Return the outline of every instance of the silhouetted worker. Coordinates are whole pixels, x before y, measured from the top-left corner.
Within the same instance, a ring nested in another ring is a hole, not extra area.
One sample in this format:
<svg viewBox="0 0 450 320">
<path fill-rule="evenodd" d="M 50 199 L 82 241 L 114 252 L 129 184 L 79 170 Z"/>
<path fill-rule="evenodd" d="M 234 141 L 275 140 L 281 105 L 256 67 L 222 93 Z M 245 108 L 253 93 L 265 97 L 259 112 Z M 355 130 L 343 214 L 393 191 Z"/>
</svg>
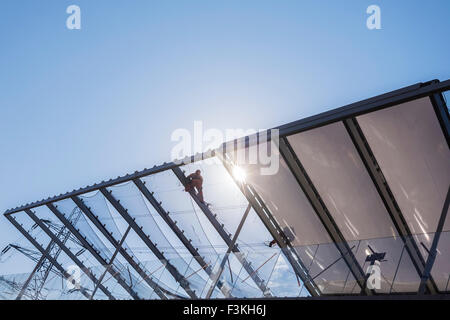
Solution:
<svg viewBox="0 0 450 320">
<path fill-rule="evenodd" d="M 294 228 L 292 227 L 287 227 L 287 226 L 283 228 L 283 231 L 289 242 L 292 242 L 295 238 L 296 237 Z M 276 240 L 272 240 L 269 244 L 269 247 L 271 247 L 275 245 L 276 244 Z"/>
<path fill-rule="evenodd" d="M 202 204 L 204 202 L 202 188 L 203 181 L 203 177 L 201 176 L 201 172 L 200 170 L 196 170 L 195 172 L 187 176 L 188 182 L 185 187 L 185 191 L 188 192 L 193 191 L 195 187 L 197 194 L 197 195 Z"/>
</svg>

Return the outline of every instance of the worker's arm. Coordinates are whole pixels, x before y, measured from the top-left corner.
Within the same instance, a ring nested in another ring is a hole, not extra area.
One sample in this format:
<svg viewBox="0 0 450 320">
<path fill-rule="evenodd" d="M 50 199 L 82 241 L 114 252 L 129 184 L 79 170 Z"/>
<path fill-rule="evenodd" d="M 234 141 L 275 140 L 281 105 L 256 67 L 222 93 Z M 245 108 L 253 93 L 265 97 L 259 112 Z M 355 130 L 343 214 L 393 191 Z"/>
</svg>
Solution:
<svg viewBox="0 0 450 320">
<path fill-rule="evenodd" d="M 191 173 L 191 174 L 187 176 L 187 180 L 188 178 L 189 180 L 193 178 L 195 175 L 195 173 Z"/>
</svg>

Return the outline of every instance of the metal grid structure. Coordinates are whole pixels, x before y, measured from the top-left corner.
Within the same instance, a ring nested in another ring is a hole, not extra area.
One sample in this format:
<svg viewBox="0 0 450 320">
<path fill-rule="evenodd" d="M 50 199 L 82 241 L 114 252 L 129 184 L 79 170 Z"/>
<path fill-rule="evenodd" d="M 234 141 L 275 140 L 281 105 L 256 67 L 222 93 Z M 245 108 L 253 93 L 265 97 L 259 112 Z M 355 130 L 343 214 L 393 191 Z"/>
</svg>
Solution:
<svg viewBox="0 0 450 320">
<path fill-rule="evenodd" d="M 41 281 L 41 289 L 52 270 L 73 283 L 79 298 L 96 299 L 170 299 L 279 297 L 357 295 L 371 296 L 397 294 L 445 294 L 450 292 L 450 220 L 447 216 L 450 199 L 449 113 L 442 92 L 450 90 L 450 81 L 433 80 L 404 88 L 263 132 L 226 143 L 216 150 L 148 169 L 8 210 L 3 214 L 37 250 L 36 266 L 21 287 L 16 285 L 17 299 L 39 297 L 28 294 L 33 279 Z M 260 174 L 262 166 L 237 157 L 238 151 L 258 153 L 263 146 L 279 159 L 279 168 L 273 176 Z M 185 192 L 186 173 L 202 167 L 207 201 L 212 198 L 213 206 L 201 202 L 195 191 Z M 368 285 L 367 265 L 377 265 L 381 271 L 380 285 L 375 287 Z M 235 166 L 247 172 L 245 180 L 238 179 L 233 173 Z M 83 274 L 82 281 L 67 270 L 74 265 Z M 257 246 L 265 240 L 274 239 L 275 247 Z M 273 132 L 279 132 L 279 139 L 275 139 Z"/>
</svg>

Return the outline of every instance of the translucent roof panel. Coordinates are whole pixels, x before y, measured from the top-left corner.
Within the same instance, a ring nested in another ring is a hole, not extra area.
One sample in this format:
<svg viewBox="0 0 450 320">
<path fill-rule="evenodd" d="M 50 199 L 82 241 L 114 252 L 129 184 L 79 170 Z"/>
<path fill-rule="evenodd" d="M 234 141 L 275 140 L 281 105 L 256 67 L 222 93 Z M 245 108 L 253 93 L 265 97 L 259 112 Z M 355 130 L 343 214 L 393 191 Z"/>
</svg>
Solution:
<svg viewBox="0 0 450 320">
<path fill-rule="evenodd" d="M 397 270 L 397 266 L 401 255 L 403 244 L 387 211 L 355 147 L 342 122 L 338 122 L 287 137 L 289 142 L 339 229 L 347 241 L 364 240 L 360 251 L 364 252 L 370 246 L 380 252 L 386 252 L 389 262 L 383 264 L 384 277 L 381 292 L 389 291 L 396 271 L 398 276 L 415 277 L 413 286 L 409 287 L 410 291 L 416 290 L 421 280 L 412 263 L 405 263 L 404 268 Z M 357 259 L 362 266 L 367 255 L 363 254 Z M 403 259 L 411 260 L 407 253 Z M 387 238 L 382 240 L 378 238 Z"/>
<path fill-rule="evenodd" d="M 332 293 L 343 292 L 349 270 L 343 261 L 334 264 L 330 267 L 329 265 L 341 255 L 329 236 L 326 230 L 286 163 L 275 148 L 270 149 L 272 159 L 279 162 L 278 170 L 272 174 L 262 174 L 263 162 L 255 157 L 251 160 L 251 155 L 257 155 L 270 150 L 265 143 L 252 146 L 247 150 L 238 150 L 236 157 L 234 152 L 230 152 L 230 159 L 235 159 L 236 164 L 246 173 L 246 183 L 253 187 L 283 230 L 291 235 L 291 242 L 305 266 L 311 264 L 311 274 L 318 273 L 327 268 L 316 280 L 327 285 L 322 285 L 323 293 Z M 308 245 L 328 244 L 320 247 L 314 259 L 310 254 Z M 245 157 L 241 154 L 249 155 Z M 350 278 L 350 282 L 355 280 Z"/>
<path fill-rule="evenodd" d="M 363 239 L 396 236 L 397 232 L 367 171 L 343 124 L 338 122 L 288 137 L 288 140 L 311 180 L 345 238 L 349 241 Z"/>
<path fill-rule="evenodd" d="M 389 185 L 412 234 L 435 233 L 450 182 L 450 151 L 429 98 L 422 98 L 410 102 L 357 117 L 360 126 Z M 450 223 L 446 223 L 446 230 L 449 230 Z"/>
</svg>

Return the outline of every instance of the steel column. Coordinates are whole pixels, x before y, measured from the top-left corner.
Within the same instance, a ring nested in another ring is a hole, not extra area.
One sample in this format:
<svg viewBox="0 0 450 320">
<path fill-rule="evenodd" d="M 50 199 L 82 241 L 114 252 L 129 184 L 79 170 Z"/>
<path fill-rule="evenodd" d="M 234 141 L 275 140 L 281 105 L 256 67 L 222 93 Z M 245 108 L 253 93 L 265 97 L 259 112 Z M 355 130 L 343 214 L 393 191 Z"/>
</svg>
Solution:
<svg viewBox="0 0 450 320">
<path fill-rule="evenodd" d="M 167 269 L 177 282 L 179 282 L 181 286 L 192 299 L 198 299 L 195 293 L 190 287 L 190 285 L 179 272 L 164 256 L 150 239 L 137 224 L 133 218 L 128 214 L 128 210 L 123 207 L 118 200 L 113 197 L 112 193 L 105 188 L 100 188 L 101 192 L 109 202 L 119 213 L 124 219 L 133 229 L 136 233 L 141 239 L 155 255 L 160 261 L 166 265 Z"/>
<path fill-rule="evenodd" d="M 190 193 L 191 196 L 213 226 L 224 241 L 228 247 L 230 246 L 232 241 L 231 236 L 227 234 L 223 227 L 217 220 L 213 214 L 210 210 L 205 204 L 201 202 L 193 190 Z M 232 250 L 235 255 L 240 262 L 243 266 L 247 273 L 250 274 L 253 280 L 266 297 L 271 296 L 270 292 L 267 286 L 264 282 L 254 271 L 252 266 L 246 259 L 239 249 L 237 245 L 235 245 Z M 177 167 L 172 170 L 177 177 L 179 179 L 183 186 L 185 186 L 187 178 L 186 177 L 181 169 Z"/>
<path fill-rule="evenodd" d="M 355 117 L 343 121 L 348 133 L 352 140 L 354 145 L 360 156 L 384 204 L 386 209 L 390 216 L 396 229 L 406 246 L 406 249 L 420 277 L 423 277 L 425 262 L 421 254 L 417 245 L 412 237 L 412 234 L 387 182 L 377 161 L 371 150 Z M 427 287 L 430 293 L 437 293 L 437 288 L 431 277 L 427 280 Z"/>
</svg>

